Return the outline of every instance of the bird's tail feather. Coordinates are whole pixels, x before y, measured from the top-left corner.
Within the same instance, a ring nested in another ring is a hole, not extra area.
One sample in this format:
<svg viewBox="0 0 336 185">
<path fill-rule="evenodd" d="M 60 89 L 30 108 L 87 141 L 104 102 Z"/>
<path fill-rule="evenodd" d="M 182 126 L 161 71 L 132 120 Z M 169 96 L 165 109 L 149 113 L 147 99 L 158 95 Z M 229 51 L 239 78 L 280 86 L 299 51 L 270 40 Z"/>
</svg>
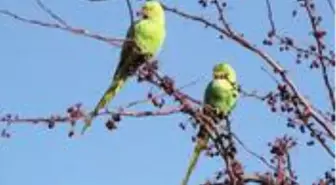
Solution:
<svg viewBox="0 0 336 185">
<path fill-rule="evenodd" d="M 199 146 L 199 144 L 198 142 L 194 150 L 191 160 L 190 160 L 188 168 L 184 178 L 181 184 L 182 185 L 187 185 L 193 171 L 194 170 L 197 163 L 198 159 L 200 155 L 203 150 L 203 148 Z"/>
<path fill-rule="evenodd" d="M 92 120 L 98 114 L 99 110 L 105 107 L 113 98 L 120 90 L 124 84 L 126 80 L 126 78 L 118 78 L 120 79 L 115 79 L 108 89 L 106 91 L 98 103 L 95 108 L 85 119 L 85 124 L 82 130 L 82 135 L 86 131 L 88 127 L 90 127 Z"/>
<path fill-rule="evenodd" d="M 93 115 L 97 115 L 100 109 L 104 108 L 115 96 L 120 90 L 124 84 L 125 83 L 125 79 L 121 79 L 123 78 L 115 80 L 112 84 L 106 91 L 95 108 L 93 112 Z"/>
</svg>

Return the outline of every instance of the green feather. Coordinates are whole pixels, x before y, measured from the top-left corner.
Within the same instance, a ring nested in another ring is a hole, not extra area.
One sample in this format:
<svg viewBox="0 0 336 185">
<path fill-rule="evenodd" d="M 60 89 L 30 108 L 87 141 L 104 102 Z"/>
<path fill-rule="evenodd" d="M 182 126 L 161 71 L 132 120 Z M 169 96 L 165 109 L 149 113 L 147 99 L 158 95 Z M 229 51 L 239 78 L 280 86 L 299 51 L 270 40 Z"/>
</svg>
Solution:
<svg viewBox="0 0 336 185">
<path fill-rule="evenodd" d="M 224 63 L 220 63 L 214 67 L 213 71 L 213 75 L 214 79 L 207 85 L 204 95 L 204 104 L 209 105 L 222 113 L 226 114 L 230 113 L 235 106 L 238 98 L 238 93 L 236 81 L 236 74 L 233 68 L 228 64 Z M 192 158 L 190 162 L 185 176 L 182 182 L 182 185 L 187 185 L 190 177 L 193 171 L 196 166 L 196 164 L 201 152 L 207 148 L 207 144 L 209 141 L 209 135 L 202 126 L 200 128 L 198 135 L 198 139 L 196 144 Z"/>
<path fill-rule="evenodd" d="M 82 131 L 82 135 L 91 124 L 92 120 L 98 113 L 100 109 L 105 108 L 107 104 L 111 101 L 122 87 L 129 77 L 133 75 L 137 68 L 143 64 L 140 62 L 145 62 L 144 56 L 149 56 L 153 57 L 159 50 L 165 38 L 165 18 L 163 9 L 160 3 L 156 1 L 147 1 L 143 7 L 143 10 L 146 10 L 146 17 L 136 22 L 129 28 L 127 33 L 126 40 L 123 45 L 122 49 L 119 63 L 114 74 L 112 82 L 107 91 L 105 92 L 93 111 L 86 117 L 85 121 L 85 125 Z"/>
</svg>

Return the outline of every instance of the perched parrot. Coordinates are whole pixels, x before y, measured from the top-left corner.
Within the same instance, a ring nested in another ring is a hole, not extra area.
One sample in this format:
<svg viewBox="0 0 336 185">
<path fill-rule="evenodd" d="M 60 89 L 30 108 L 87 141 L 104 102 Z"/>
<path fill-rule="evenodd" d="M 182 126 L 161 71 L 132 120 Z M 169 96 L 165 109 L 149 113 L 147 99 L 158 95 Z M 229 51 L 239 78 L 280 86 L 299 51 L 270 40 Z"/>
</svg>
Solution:
<svg viewBox="0 0 336 185">
<path fill-rule="evenodd" d="M 228 115 L 232 110 L 235 107 L 238 96 L 239 95 L 236 83 L 236 74 L 233 68 L 229 64 L 225 63 L 221 63 L 216 65 L 213 69 L 213 79 L 208 85 L 205 91 L 204 100 L 204 104 L 207 106 L 211 106 L 215 111 L 216 115 Z M 204 127 L 201 126 L 198 133 L 197 138 L 196 144 L 194 148 L 194 151 L 185 176 L 182 182 L 182 185 L 187 185 L 190 177 L 195 167 L 199 157 L 202 151 L 207 149 L 209 139 L 209 135 L 206 131 Z"/>
<path fill-rule="evenodd" d="M 164 11 L 161 5 L 158 1 L 150 0 L 152 1 L 146 1 L 140 13 L 142 14 L 142 18 L 134 23 L 128 30 L 126 40 L 123 45 L 121 53 L 120 60 L 113 77 L 112 83 L 106 91 L 93 111 L 89 114 L 85 120 L 85 126 L 83 127 L 82 134 L 84 133 L 86 129 L 90 126 L 93 118 L 98 114 L 99 110 L 105 107 L 112 99 L 122 87 L 128 78 L 133 75 L 140 65 L 141 66 L 146 60 L 150 61 L 151 58 L 155 56 L 161 47 L 165 39 L 165 16 Z"/>
</svg>

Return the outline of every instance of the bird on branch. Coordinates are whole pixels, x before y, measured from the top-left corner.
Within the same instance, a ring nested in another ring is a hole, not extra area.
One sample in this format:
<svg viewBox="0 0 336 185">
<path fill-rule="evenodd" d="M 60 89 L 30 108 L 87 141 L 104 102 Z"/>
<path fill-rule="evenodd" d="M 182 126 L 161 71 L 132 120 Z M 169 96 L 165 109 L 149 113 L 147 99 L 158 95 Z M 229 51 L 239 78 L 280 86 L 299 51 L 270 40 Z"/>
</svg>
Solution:
<svg viewBox="0 0 336 185">
<path fill-rule="evenodd" d="M 139 67 L 146 62 L 150 62 L 153 57 L 157 54 L 161 47 L 165 39 L 166 32 L 165 25 L 165 14 L 161 4 L 157 1 L 151 0 L 153 1 L 146 1 L 140 12 L 142 18 L 130 26 L 127 33 L 126 40 L 123 45 L 122 49 L 119 63 L 114 74 L 112 82 L 98 103 L 95 108 L 85 119 L 85 125 L 82 130 L 82 135 L 91 124 L 93 118 L 98 115 L 99 111 L 100 110 L 107 106 L 107 105 L 115 96 L 121 89 L 129 77 L 133 76 Z"/>
<path fill-rule="evenodd" d="M 213 69 L 213 79 L 208 85 L 205 91 L 204 96 L 204 103 L 205 105 L 203 109 L 204 112 L 214 118 L 215 123 L 223 127 L 222 131 L 224 136 L 224 147 L 228 148 L 233 144 L 230 136 L 228 135 L 231 133 L 229 129 L 229 125 L 225 117 L 227 117 L 234 108 L 236 104 L 239 94 L 236 81 L 236 75 L 235 71 L 229 64 L 225 63 L 221 63 L 216 65 Z M 187 171 L 181 185 L 187 185 L 191 175 L 196 166 L 199 157 L 202 152 L 207 149 L 210 137 L 208 132 L 202 124 L 198 131 L 196 143 Z M 207 108 L 210 107 L 210 110 Z"/>
</svg>

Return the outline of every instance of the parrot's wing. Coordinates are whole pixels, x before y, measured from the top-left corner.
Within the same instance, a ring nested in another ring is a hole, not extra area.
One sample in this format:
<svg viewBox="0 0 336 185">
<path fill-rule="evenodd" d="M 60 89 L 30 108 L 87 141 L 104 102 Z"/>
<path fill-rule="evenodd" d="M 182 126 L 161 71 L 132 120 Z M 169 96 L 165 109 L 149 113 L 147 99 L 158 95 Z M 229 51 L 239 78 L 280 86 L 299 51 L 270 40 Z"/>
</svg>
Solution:
<svg viewBox="0 0 336 185">
<path fill-rule="evenodd" d="M 209 104 L 211 100 L 211 95 L 212 97 L 211 93 L 212 95 L 211 91 L 213 90 L 211 90 L 213 83 L 212 81 L 207 85 L 204 95 L 203 99 L 204 98 L 203 100 L 205 104 Z"/>
<path fill-rule="evenodd" d="M 233 110 L 235 109 L 237 105 L 237 101 L 238 99 L 239 93 L 236 89 L 232 89 L 231 96 L 231 100 L 232 98 L 231 103 L 232 101 L 231 106 L 229 110 L 228 113 L 229 115 L 232 111 Z"/>
<path fill-rule="evenodd" d="M 137 26 L 140 22 L 141 24 L 141 20 L 139 20 L 137 21 L 129 27 L 129 28 L 126 35 L 126 39 L 123 44 L 120 57 L 120 61 L 117 67 L 113 78 L 118 78 L 119 75 L 126 72 L 126 68 L 130 65 L 128 64 L 133 61 L 132 59 L 140 54 L 140 50 L 136 43 L 134 39 L 135 37 Z"/>
</svg>

